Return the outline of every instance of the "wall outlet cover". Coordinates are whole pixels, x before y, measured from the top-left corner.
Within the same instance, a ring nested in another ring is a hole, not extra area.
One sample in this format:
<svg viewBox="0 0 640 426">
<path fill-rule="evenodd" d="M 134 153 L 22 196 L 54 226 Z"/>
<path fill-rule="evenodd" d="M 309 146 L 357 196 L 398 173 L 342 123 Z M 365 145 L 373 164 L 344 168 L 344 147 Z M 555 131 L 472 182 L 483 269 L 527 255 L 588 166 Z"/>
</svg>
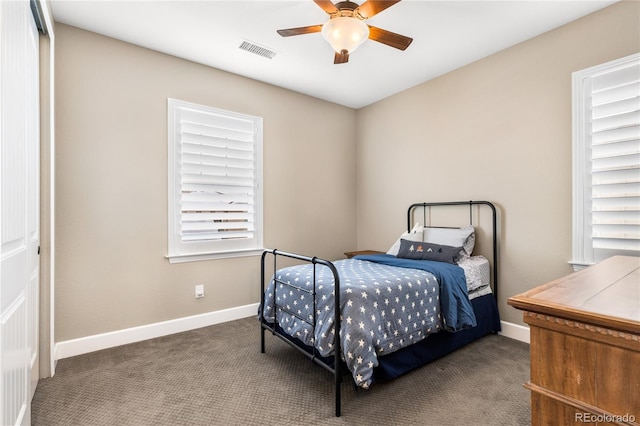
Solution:
<svg viewBox="0 0 640 426">
<path fill-rule="evenodd" d="M 200 298 L 204 297 L 204 285 L 196 285 L 195 288 L 195 296 L 196 298 Z"/>
</svg>

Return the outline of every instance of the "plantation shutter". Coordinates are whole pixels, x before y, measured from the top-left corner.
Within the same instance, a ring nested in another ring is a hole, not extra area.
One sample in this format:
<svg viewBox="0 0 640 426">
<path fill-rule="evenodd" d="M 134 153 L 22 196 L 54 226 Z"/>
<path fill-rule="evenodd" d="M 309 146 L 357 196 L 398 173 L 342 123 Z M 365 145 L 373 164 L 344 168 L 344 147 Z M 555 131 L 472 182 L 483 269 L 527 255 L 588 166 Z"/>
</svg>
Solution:
<svg viewBox="0 0 640 426">
<path fill-rule="evenodd" d="M 250 255 L 249 251 L 261 249 L 261 192 L 260 185 L 262 126 L 262 118 L 212 108 L 169 99 L 169 258 L 199 256 L 198 260 L 209 254 L 221 254 Z"/>
<path fill-rule="evenodd" d="M 252 121 L 189 110 L 184 110 L 180 117 L 181 157 L 180 177 L 181 189 L 181 238 L 183 242 L 249 238 L 253 238 L 254 228 L 254 126 Z"/>
<path fill-rule="evenodd" d="M 630 65 L 596 74 L 591 79 L 591 158 L 592 242 L 594 250 L 623 250 L 640 251 L 640 63 L 636 61 Z"/>
</svg>

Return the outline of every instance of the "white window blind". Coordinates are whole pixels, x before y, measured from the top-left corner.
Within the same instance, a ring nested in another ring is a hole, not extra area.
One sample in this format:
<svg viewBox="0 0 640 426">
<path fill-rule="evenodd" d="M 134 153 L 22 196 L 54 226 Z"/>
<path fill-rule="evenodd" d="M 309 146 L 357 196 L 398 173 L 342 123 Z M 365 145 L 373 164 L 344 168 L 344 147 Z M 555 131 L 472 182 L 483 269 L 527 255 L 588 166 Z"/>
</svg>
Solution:
<svg viewBox="0 0 640 426">
<path fill-rule="evenodd" d="M 261 148 L 262 118 L 255 117 L 169 99 L 169 131 L 170 191 L 169 214 L 170 220 L 169 257 L 194 256 L 202 257 L 211 254 L 251 254 L 251 250 L 261 250 Z"/>
<path fill-rule="evenodd" d="M 640 55 L 633 55 L 626 58 L 582 71 L 574 74 L 574 130 L 574 259 L 575 263 L 590 264 L 615 254 L 640 255 Z"/>
</svg>

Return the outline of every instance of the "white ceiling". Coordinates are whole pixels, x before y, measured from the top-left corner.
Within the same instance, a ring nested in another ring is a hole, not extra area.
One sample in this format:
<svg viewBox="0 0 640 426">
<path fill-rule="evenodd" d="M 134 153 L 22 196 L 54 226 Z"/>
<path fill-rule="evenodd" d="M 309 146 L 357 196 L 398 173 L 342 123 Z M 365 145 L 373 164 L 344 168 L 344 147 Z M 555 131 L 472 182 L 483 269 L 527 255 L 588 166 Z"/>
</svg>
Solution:
<svg viewBox="0 0 640 426">
<path fill-rule="evenodd" d="M 347 64 L 334 65 L 332 50 L 319 33 L 283 38 L 275 32 L 279 29 L 323 24 L 329 16 L 311 0 L 197 1 L 146 0 L 142 1 L 86 0 L 52 0 L 52 12 L 56 21 L 261 81 L 353 108 L 360 108 L 560 26 L 614 3 L 602 0 L 590 1 L 574 0 L 520 1 L 403 0 L 366 21 L 371 25 L 414 38 L 413 42 L 405 52 L 369 40 L 353 52 Z M 238 49 L 239 45 L 246 40 L 278 52 L 272 60 Z"/>
</svg>

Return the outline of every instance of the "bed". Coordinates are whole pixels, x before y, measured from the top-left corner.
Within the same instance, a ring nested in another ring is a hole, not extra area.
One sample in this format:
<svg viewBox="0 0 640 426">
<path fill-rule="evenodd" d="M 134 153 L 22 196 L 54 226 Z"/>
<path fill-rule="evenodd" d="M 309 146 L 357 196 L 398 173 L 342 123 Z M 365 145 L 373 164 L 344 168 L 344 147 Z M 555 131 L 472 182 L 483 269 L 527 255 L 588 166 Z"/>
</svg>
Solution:
<svg viewBox="0 0 640 426">
<path fill-rule="evenodd" d="M 452 202 L 412 204 L 407 210 L 407 228 L 387 252 L 362 255 L 333 262 L 318 258 L 272 249 L 264 250 L 261 259 L 261 301 L 259 311 L 261 334 L 261 352 L 265 353 L 265 331 L 269 332 L 288 343 L 335 376 L 335 416 L 341 415 L 341 385 L 344 376 L 350 376 L 356 386 L 366 389 L 376 383 L 388 381 L 428 363 L 488 334 L 500 331 L 500 321 L 496 303 L 498 287 L 497 212 L 495 206 L 487 201 Z M 432 225 L 432 209 L 461 207 L 467 205 L 469 216 L 466 225 L 441 227 Z M 490 249 L 487 257 L 474 251 L 478 229 L 473 223 L 474 213 L 488 208 L 490 212 Z M 278 262 L 287 259 L 296 265 L 278 268 Z M 269 257 L 273 261 L 271 274 L 267 274 Z M 422 212 L 422 226 L 418 220 Z"/>
</svg>

